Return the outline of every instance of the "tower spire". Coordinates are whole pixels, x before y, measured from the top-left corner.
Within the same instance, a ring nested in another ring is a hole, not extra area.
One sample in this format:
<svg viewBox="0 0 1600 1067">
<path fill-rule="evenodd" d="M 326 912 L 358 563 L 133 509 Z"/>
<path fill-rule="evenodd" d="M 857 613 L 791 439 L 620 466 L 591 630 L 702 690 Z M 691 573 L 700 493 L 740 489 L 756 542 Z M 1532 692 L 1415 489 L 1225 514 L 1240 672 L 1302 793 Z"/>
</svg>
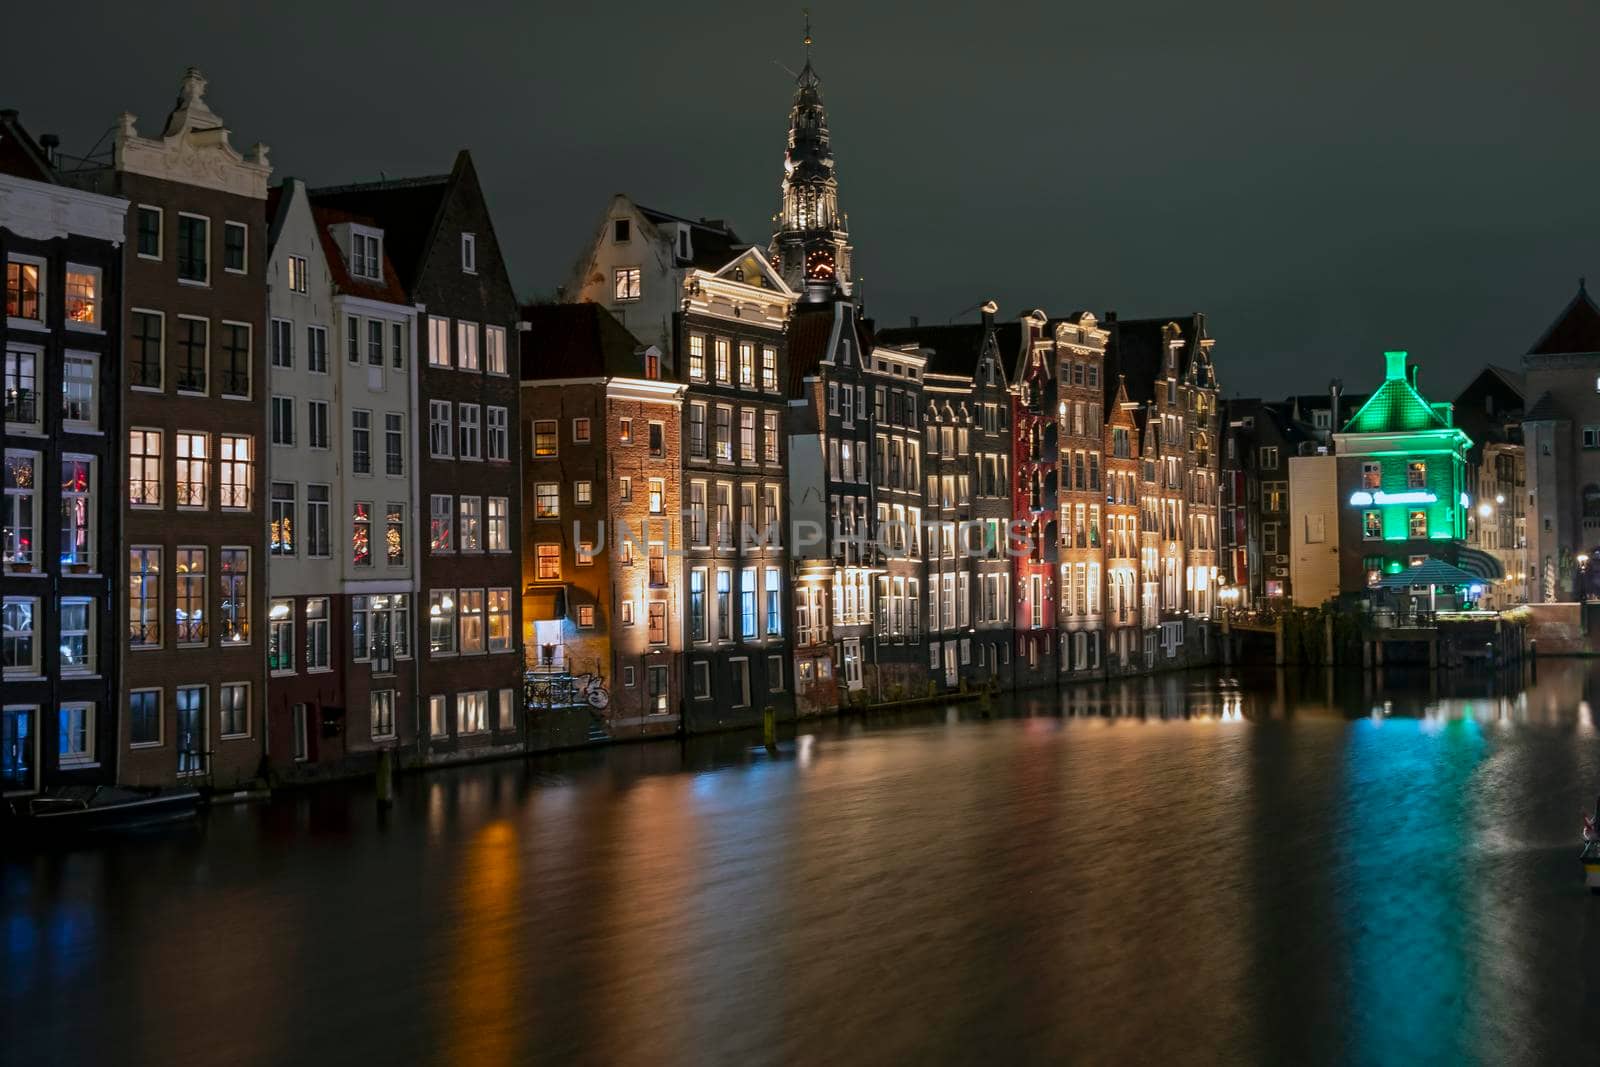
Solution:
<svg viewBox="0 0 1600 1067">
<path fill-rule="evenodd" d="M 772 259 L 790 285 L 798 288 L 808 281 L 841 279 L 848 285 L 850 262 L 847 219 L 838 209 L 837 186 L 827 120 L 820 90 L 820 79 L 812 64 L 813 37 L 809 9 L 805 9 L 804 37 L 805 63 L 796 80 L 781 190 L 781 209 L 773 219 Z"/>
</svg>

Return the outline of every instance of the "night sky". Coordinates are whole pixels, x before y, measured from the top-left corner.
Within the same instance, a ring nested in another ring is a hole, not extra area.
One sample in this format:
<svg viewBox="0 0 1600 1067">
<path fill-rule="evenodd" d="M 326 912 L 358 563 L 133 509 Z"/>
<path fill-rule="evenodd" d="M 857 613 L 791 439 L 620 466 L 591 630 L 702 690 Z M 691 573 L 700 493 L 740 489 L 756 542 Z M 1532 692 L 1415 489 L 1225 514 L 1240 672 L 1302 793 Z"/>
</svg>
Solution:
<svg viewBox="0 0 1600 1067">
<path fill-rule="evenodd" d="M 1322 10 L 1281 3 L 1194 4 L 1191 0 L 1089 5 L 814 3 L 815 50 L 868 311 L 883 324 L 942 321 L 990 297 L 1008 314 L 1021 308 L 1115 310 L 1126 317 L 1208 312 L 1228 395 L 1321 391 L 1334 373 L 1363 390 L 1380 378 L 1382 348 L 1408 348 L 1422 367 L 1423 392 L 1457 388 L 1485 361 L 1513 366 L 1590 272 L 1600 288 L 1599 144 L 1594 113 L 1600 8 L 1577 0 L 1521 5 L 1465 0 L 1447 6 L 1356 0 Z M 236 147 L 268 142 L 276 172 L 321 184 L 446 171 L 458 146 L 472 149 L 520 292 L 546 296 L 567 278 L 613 191 L 676 214 L 727 218 L 748 241 L 765 244 L 777 200 L 792 70 L 802 63 L 800 3 L 494 4 L 395 1 L 348 11 L 342 3 L 211 4 L 35 4 L 11 24 L 0 96 L 34 134 L 58 132 L 66 152 L 85 152 L 124 109 L 140 115 L 140 132 L 157 133 L 187 64 L 200 65 L 210 82 L 208 101 L 231 125 Z"/>
</svg>

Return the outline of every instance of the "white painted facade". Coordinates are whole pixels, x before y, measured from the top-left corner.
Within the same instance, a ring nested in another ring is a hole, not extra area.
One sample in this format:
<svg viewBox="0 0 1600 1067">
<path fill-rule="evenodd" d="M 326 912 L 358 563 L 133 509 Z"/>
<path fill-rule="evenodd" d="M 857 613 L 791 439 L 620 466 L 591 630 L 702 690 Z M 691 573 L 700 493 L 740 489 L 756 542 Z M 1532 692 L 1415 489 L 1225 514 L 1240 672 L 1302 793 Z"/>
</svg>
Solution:
<svg viewBox="0 0 1600 1067">
<path fill-rule="evenodd" d="M 325 256 L 325 243 L 302 182 L 288 181 L 268 267 L 269 297 L 268 345 L 271 387 L 269 418 L 269 588 L 271 596 L 406 594 L 415 590 L 420 546 L 412 543 L 417 521 L 416 456 L 416 307 L 340 292 Z M 292 551 L 271 541 L 277 533 L 273 500 L 292 500 Z M 319 511 L 325 494 L 327 507 L 325 534 Z M 391 529 L 399 535 L 398 553 L 391 552 Z M 348 231 L 339 252 L 349 257 Z M 283 336 L 289 340 L 287 357 L 281 352 Z M 366 553 L 357 552 L 365 534 Z M 288 434 L 282 429 L 286 409 Z"/>
</svg>

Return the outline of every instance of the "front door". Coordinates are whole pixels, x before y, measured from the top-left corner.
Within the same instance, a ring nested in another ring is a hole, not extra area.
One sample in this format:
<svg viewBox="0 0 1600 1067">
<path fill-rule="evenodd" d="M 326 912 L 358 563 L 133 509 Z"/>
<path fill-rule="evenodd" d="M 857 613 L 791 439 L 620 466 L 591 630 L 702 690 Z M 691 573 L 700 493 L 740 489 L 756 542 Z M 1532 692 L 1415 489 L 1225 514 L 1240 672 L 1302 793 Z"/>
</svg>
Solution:
<svg viewBox="0 0 1600 1067">
<path fill-rule="evenodd" d="M 176 692 L 177 714 L 176 749 L 178 761 L 177 774 L 183 775 L 201 774 L 205 747 L 206 687 L 180 687 Z"/>
<path fill-rule="evenodd" d="M 32 706 L 4 707 L 0 717 L 0 793 L 30 792 L 36 789 L 36 731 L 37 709 Z"/>
<path fill-rule="evenodd" d="M 845 639 L 843 643 L 843 654 L 845 679 L 849 690 L 859 690 L 862 686 L 861 659 L 861 647 L 859 639 Z"/>
</svg>

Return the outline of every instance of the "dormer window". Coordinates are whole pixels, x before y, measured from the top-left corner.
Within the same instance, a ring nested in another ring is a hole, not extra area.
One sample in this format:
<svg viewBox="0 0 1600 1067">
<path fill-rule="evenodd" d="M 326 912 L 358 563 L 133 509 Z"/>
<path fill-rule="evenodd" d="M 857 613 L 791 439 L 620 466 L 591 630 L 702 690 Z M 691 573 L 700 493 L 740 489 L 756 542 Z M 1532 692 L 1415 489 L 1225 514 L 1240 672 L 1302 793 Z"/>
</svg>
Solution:
<svg viewBox="0 0 1600 1067">
<path fill-rule="evenodd" d="M 357 277 L 374 280 L 381 280 L 381 237 L 375 233 L 352 231 L 351 238 L 351 273 Z"/>
<path fill-rule="evenodd" d="M 476 238 L 474 233 L 462 233 L 461 238 L 461 268 L 464 273 L 476 274 Z"/>
</svg>

